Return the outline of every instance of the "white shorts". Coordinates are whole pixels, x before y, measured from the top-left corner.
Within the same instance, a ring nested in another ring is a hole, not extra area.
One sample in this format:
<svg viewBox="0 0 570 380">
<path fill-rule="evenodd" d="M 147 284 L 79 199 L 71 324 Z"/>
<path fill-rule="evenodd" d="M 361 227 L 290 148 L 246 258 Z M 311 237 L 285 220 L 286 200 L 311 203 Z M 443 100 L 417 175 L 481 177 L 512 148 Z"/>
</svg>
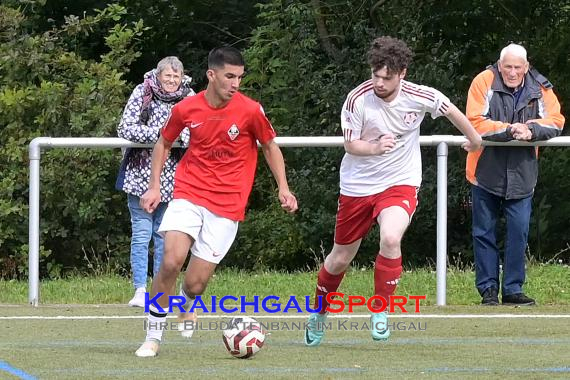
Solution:
<svg viewBox="0 0 570 380">
<path fill-rule="evenodd" d="M 193 238 L 194 243 L 191 249 L 191 253 L 196 256 L 209 262 L 217 264 L 223 259 L 229 250 L 236 236 L 238 228 L 238 222 L 217 215 L 204 208 L 184 199 L 175 199 L 170 202 L 164 215 L 158 231 L 163 237 L 166 231 L 179 231 L 187 234 Z"/>
</svg>

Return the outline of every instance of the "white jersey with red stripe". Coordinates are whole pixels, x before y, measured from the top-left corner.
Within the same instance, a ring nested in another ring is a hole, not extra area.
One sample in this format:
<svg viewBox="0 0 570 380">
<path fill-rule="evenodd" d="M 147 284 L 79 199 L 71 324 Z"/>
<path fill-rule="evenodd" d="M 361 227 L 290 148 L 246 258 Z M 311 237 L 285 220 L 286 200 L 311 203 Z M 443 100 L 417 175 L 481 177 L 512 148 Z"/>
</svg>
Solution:
<svg viewBox="0 0 570 380">
<path fill-rule="evenodd" d="M 342 109 L 341 124 L 345 141 L 363 140 L 373 142 L 389 132 L 395 136 L 396 144 L 393 150 L 382 155 L 366 156 L 358 156 L 346 153 L 342 161 L 340 171 L 340 191 L 343 195 L 360 197 L 380 193 L 392 186 L 401 185 L 420 186 L 422 178 L 422 166 L 419 140 L 420 132 L 419 127 L 426 113 L 430 113 L 434 119 L 445 114 L 451 104 L 448 98 L 439 91 L 430 87 L 414 84 L 402 79 L 397 97 L 389 103 L 376 96 L 373 90 L 372 80 L 367 80 L 349 93 Z"/>
</svg>

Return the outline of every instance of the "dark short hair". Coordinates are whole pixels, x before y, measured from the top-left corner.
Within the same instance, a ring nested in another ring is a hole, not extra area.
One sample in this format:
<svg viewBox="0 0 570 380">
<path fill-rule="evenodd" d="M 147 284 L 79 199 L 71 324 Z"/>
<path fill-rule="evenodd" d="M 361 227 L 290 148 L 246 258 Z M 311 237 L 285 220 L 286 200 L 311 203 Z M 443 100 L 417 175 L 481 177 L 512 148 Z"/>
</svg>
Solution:
<svg viewBox="0 0 570 380">
<path fill-rule="evenodd" d="M 413 54 L 411 50 L 404 41 L 388 36 L 383 36 L 373 40 L 367 55 L 367 60 L 373 71 L 382 70 L 385 66 L 389 74 L 400 73 L 409 66 L 412 60 Z"/>
<path fill-rule="evenodd" d="M 227 46 L 218 47 L 211 50 L 208 56 L 208 69 L 221 68 L 227 64 L 237 66 L 246 66 L 242 55 L 239 50 L 233 47 Z"/>
</svg>

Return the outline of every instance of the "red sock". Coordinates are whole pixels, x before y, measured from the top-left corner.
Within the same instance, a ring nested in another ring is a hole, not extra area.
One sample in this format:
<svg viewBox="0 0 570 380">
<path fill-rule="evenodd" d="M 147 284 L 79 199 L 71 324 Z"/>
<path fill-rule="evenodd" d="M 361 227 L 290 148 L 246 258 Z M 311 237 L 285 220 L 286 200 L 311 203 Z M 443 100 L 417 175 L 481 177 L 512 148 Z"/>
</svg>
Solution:
<svg viewBox="0 0 570 380">
<path fill-rule="evenodd" d="M 402 261 L 401 256 L 395 259 L 386 258 L 379 253 L 376 259 L 375 264 L 374 279 L 375 295 L 383 297 L 388 304 L 389 300 L 389 296 L 394 294 L 401 275 L 402 269 L 401 263 Z M 383 303 L 379 300 L 375 300 L 375 308 L 381 308 Z"/>
<path fill-rule="evenodd" d="M 336 292 L 344 276 L 345 272 L 335 275 L 331 274 L 327 271 L 323 265 L 318 274 L 318 278 L 317 282 L 315 303 L 313 309 L 317 309 L 319 306 L 319 296 L 321 296 L 321 306 L 319 314 L 324 314 L 329 304 L 326 300 L 327 293 Z"/>
</svg>

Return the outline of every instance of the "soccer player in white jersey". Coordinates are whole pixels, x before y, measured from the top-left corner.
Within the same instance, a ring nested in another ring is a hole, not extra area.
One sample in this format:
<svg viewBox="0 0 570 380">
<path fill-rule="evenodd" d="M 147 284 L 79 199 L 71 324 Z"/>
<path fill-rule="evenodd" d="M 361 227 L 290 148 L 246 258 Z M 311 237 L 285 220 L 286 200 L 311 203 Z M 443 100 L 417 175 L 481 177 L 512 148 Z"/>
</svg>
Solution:
<svg viewBox="0 0 570 380">
<path fill-rule="evenodd" d="M 428 112 L 433 119 L 443 115 L 469 139 L 461 146 L 468 151 L 474 151 L 480 148 L 482 140 L 463 113 L 440 92 L 432 88 L 415 84 L 404 80 L 413 53 L 403 41 L 390 37 L 380 37 L 373 41 L 367 55 L 371 71 L 371 79 L 364 82 L 349 93 L 341 111 L 341 124 L 344 136 L 345 155 L 340 168 L 340 190 L 333 248 L 319 272 L 316 289 L 315 309 L 321 305 L 320 312 L 311 314 L 305 332 L 305 345 L 317 347 L 322 341 L 327 313 L 326 295 L 337 290 L 349 265 L 357 253 L 362 240 L 374 223 L 378 223 L 380 230 L 380 250 L 375 261 L 374 282 L 374 294 L 388 300 L 394 293 L 402 272 L 401 259 L 401 240 L 410 222 L 417 205 L 417 193 L 421 183 L 422 173 L 419 138 L 421 121 Z M 386 312 L 371 314 L 371 334 L 374 341 L 387 340 L 390 334 Z M 374 306 L 379 310 L 384 305 L 377 299 Z"/>
</svg>

